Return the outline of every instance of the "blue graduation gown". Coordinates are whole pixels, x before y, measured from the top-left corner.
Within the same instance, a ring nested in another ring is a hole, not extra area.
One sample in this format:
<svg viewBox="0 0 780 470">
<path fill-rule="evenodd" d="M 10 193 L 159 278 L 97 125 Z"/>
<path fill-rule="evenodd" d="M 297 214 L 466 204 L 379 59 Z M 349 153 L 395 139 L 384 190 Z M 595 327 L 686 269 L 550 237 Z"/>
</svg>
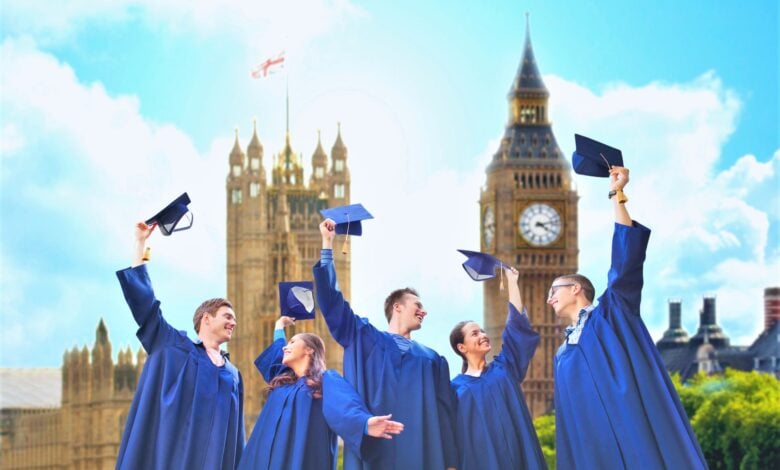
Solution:
<svg viewBox="0 0 780 470">
<path fill-rule="evenodd" d="M 412 340 L 409 351 L 402 353 L 390 333 L 379 331 L 365 319 L 354 314 L 338 288 L 333 263 L 323 265 L 318 262 L 313 269 L 318 302 L 332 335 L 344 349 L 344 376 L 357 391 L 372 414 L 393 414 L 393 420 L 403 422 L 405 430 L 391 440 L 380 440 L 376 444 L 378 457 L 372 462 L 363 461 L 350 449 L 345 450 L 344 465 L 345 470 L 358 469 L 429 469 L 433 470 L 457 466 L 457 451 L 454 434 L 456 399 L 449 382 L 449 370 L 446 360 L 431 349 Z"/>
<path fill-rule="evenodd" d="M 547 469 L 546 464 L 525 399 L 519 385 L 522 381 L 540 340 L 539 334 L 533 331 L 526 315 L 521 315 L 510 302 L 506 325 L 502 335 L 503 349 L 483 373 L 478 377 L 461 374 L 453 379 L 452 384 L 458 396 L 457 425 L 457 435 L 459 447 L 459 457 L 458 470 L 504 469 Z"/>
<path fill-rule="evenodd" d="M 643 284 L 643 266 L 650 230 L 634 221 L 632 227 L 615 224 L 612 246 L 612 259 L 607 288 L 586 321 L 578 344 L 563 344 L 554 360 L 557 464 L 560 469 L 699 469 L 707 466 L 691 426 L 658 352 L 640 316 L 641 291 Z"/>
<path fill-rule="evenodd" d="M 358 453 L 364 442 L 374 438 L 362 436 L 366 422 L 371 416 L 359 400 L 356 393 L 336 371 L 326 371 L 323 375 L 323 399 L 314 399 L 304 377 L 294 383 L 275 388 L 269 395 L 247 444 L 239 466 L 239 470 L 268 469 L 310 470 L 329 469 L 335 470 L 337 463 L 337 432 L 350 433 L 355 440 L 345 441 L 345 445 L 355 445 Z M 256 358 L 255 364 L 267 383 L 288 368 L 282 364 L 283 351 L 286 341 L 278 338 Z M 323 407 L 329 408 L 331 420 L 326 418 Z"/>
<path fill-rule="evenodd" d="M 227 359 L 221 368 L 213 364 L 202 345 L 191 341 L 184 331 L 178 331 L 166 322 L 162 315 L 159 301 L 155 297 L 145 264 L 137 267 L 118 271 L 117 275 L 126 300 L 139 327 L 137 335 L 148 355 L 129 411 L 116 465 L 116 469 L 235 469 L 244 448 L 243 385 L 240 373 Z"/>
</svg>

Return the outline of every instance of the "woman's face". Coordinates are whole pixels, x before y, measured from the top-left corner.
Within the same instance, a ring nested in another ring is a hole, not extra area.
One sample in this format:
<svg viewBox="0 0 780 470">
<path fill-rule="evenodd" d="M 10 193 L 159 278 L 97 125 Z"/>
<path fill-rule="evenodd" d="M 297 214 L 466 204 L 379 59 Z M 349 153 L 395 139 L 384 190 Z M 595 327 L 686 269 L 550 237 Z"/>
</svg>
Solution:
<svg viewBox="0 0 780 470">
<path fill-rule="evenodd" d="M 283 349 L 283 356 L 282 363 L 289 367 L 294 368 L 294 365 L 303 364 L 309 364 L 313 350 L 306 346 L 305 342 L 300 337 L 300 335 L 295 335 L 290 339 L 288 343 Z"/>
<path fill-rule="evenodd" d="M 476 322 L 470 322 L 463 326 L 462 329 L 464 336 L 463 342 L 458 345 L 458 349 L 464 354 L 470 354 L 485 355 L 490 351 L 491 347 L 490 341 L 484 330 Z"/>
</svg>

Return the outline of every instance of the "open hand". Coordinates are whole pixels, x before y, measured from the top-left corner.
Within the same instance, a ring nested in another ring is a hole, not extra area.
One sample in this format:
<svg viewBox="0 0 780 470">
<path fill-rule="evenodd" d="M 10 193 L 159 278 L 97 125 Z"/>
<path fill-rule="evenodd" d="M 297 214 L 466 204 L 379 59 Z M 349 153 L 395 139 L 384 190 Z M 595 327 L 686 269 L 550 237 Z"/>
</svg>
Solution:
<svg viewBox="0 0 780 470">
<path fill-rule="evenodd" d="M 387 439 L 392 439 L 392 434 L 398 435 L 403 431 L 404 427 L 402 423 L 389 420 L 392 416 L 390 413 L 389 415 L 379 416 L 374 416 L 368 419 L 367 432 L 369 436 Z"/>
</svg>

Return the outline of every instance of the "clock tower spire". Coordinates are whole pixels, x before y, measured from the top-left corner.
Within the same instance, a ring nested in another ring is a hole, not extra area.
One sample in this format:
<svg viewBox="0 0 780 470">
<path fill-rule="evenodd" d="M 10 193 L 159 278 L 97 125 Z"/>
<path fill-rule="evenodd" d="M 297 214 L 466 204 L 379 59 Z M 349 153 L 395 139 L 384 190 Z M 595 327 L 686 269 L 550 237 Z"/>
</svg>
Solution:
<svg viewBox="0 0 780 470">
<path fill-rule="evenodd" d="M 541 341 L 523 383 L 524 392 L 532 415 L 537 416 L 551 410 L 553 400 L 553 357 L 561 341 L 560 328 L 554 313 L 546 303 L 548 288 L 555 277 L 577 271 L 577 194 L 572 188 L 569 162 L 558 147 L 548 115 L 549 93 L 540 74 L 531 43 L 530 28 L 527 24 L 523 56 L 508 94 L 509 114 L 503 138 L 486 171 L 486 183 L 480 197 L 481 223 L 481 249 L 516 267 L 520 272 L 520 290 L 532 325 L 541 335 Z M 495 351 L 499 351 L 507 306 L 506 294 L 500 290 L 498 279 L 490 279 L 484 285 L 484 322 Z"/>
</svg>

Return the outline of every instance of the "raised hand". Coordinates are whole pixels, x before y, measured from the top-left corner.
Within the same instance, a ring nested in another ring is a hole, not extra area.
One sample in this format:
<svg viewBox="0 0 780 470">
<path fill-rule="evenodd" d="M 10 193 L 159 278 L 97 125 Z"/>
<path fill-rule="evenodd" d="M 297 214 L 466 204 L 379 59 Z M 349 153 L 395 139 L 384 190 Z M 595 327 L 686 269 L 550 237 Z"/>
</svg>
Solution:
<svg viewBox="0 0 780 470">
<path fill-rule="evenodd" d="M 367 435 L 374 437 L 388 439 L 392 439 L 393 434 L 397 435 L 403 431 L 404 427 L 402 423 L 389 420 L 392 416 L 390 413 L 389 415 L 379 416 L 374 416 L 368 419 L 367 428 Z"/>
<path fill-rule="evenodd" d="M 322 249 L 332 249 L 333 241 L 335 237 L 335 228 L 336 224 L 333 220 L 328 218 L 323 221 L 319 226 L 320 232 L 322 236 Z"/>
<path fill-rule="evenodd" d="M 284 329 L 285 327 L 294 325 L 295 324 L 295 320 L 291 317 L 287 316 L 282 316 L 276 321 L 275 328 L 277 330 Z"/>
</svg>

